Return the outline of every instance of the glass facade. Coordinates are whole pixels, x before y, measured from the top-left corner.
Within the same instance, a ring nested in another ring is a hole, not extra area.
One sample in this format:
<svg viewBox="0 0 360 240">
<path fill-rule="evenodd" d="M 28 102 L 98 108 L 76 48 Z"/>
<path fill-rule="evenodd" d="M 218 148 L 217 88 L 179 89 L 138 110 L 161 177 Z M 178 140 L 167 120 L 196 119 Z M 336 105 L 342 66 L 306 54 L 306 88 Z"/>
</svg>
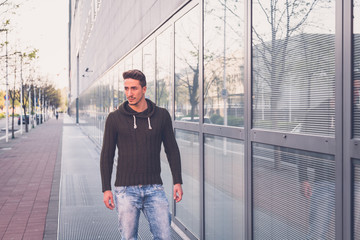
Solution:
<svg viewBox="0 0 360 240">
<path fill-rule="evenodd" d="M 334 223 L 335 211 L 335 162 L 333 156 L 312 152 L 263 144 L 253 143 L 253 179 L 254 239 L 265 239 L 269 236 L 273 239 L 335 239 L 335 227 Z"/>
<path fill-rule="evenodd" d="M 353 239 L 360 239 L 360 159 L 359 161 L 358 159 L 354 161 L 353 170 L 354 179 L 353 184 L 353 192 L 354 192 L 352 201 L 353 203 L 353 219 L 352 217 L 353 223 Z"/>
<path fill-rule="evenodd" d="M 186 193 L 187 197 L 182 200 L 176 207 L 176 217 L 183 225 L 187 226 L 192 233 L 197 237 L 200 237 L 200 222 L 201 224 L 200 215 L 200 167 L 199 144 L 199 133 L 183 130 L 176 130 L 176 137 L 179 147 L 182 158 L 183 189 L 186 189 Z"/>
<path fill-rule="evenodd" d="M 353 23 L 353 34 L 352 38 L 353 42 L 353 52 L 354 50 L 353 57 L 353 94 L 354 112 L 353 116 L 354 132 L 354 136 L 356 137 L 360 137 L 360 112 L 359 108 L 360 102 L 360 50 L 360 13 L 359 15 L 360 7 L 360 1 L 356 0 L 354 0 Z"/>
<path fill-rule="evenodd" d="M 243 141 L 206 134 L 204 144 L 205 192 L 205 239 L 245 239 L 245 191 L 244 146 Z"/>
<path fill-rule="evenodd" d="M 253 127 L 262 128 L 287 132 L 330 136 L 334 136 L 335 74 L 335 1 L 328 2 L 304 1 L 300 3 L 290 0 L 288 4 L 270 4 L 273 2 L 266 0 L 262 0 L 253 3 L 253 37 L 252 41 L 253 53 L 253 67 L 252 71 L 253 79 Z M 286 14 L 286 18 L 282 13 Z"/>
<path fill-rule="evenodd" d="M 166 193 L 170 203 L 173 223 L 191 239 L 360 239 L 360 199 L 359 195 L 360 123 L 359 99 L 360 85 L 360 41 L 359 0 L 349 1 L 277 1 L 261 0 L 249 2 L 240 0 L 195 0 L 187 2 L 149 35 L 97 77 L 79 97 L 80 125 L 97 144 L 102 145 L 103 130 L 107 115 L 125 101 L 122 73 L 127 70 L 137 68 L 143 71 L 147 78 L 147 97 L 170 112 L 182 159 L 184 199 L 179 203 L 172 202 L 172 179 L 165 153 L 161 152 L 162 177 Z"/>
<path fill-rule="evenodd" d="M 199 79 L 199 29 L 200 29 L 199 22 L 198 8 L 195 7 L 175 23 L 175 119 L 183 121 L 199 122 L 199 94 L 200 90 Z"/>
<path fill-rule="evenodd" d="M 235 0 L 221 1 L 210 1 L 208 0 L 204 2 L 204 69 L 204 123 L 242 127 L 244 126 L 244 60 L 245 52 L 244 48 L 245 44 L 244 31 L 245 33 L 244 16 L 244 2 Z"/>
</svg>

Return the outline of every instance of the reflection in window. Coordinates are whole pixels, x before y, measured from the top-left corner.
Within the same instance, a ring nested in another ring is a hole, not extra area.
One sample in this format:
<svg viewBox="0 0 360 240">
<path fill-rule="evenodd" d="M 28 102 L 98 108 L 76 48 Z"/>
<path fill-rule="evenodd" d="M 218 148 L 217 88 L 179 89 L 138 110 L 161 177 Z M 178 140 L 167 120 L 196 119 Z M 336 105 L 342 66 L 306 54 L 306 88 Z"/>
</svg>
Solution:
<svg viewBox="0 0 360 240">
<path fill-rule="evenodd" d="M 253 78 L 253 105 L 253 127 L 279 130 L 289 132 L 328 136 L 334 136 L 334 103 L 335 69 L 335 1 L 297 1 L 293 0 L 284 2 L 278 1 L 259 0 L 253 2 L 253 21 L 252 44 L 253 68 L 252 72 Z"/>
<path fill-rule="evenodd" d="M 124 61 L 120 62 L 118 67 L 119 69 L 118 81 L 119 83 L 118 87 L 119 91 L 119 104 L 122 104 L 125 100 L 126 102 L 126 96 L 124 90 L 124 84 L 123 75 L 122 75 L 124 71 L 124 62 L 122 62 Z"/>
<path fill-rule="evenodd" d="M 205 158 L 204 162 L 205 170 L 205 239 L 245 239 L 245 198 L 244 194 L 245 190 L 244 151 L 244 141 L 210 135 L 205 135 L 205 143 L 204 150 Z"/>
<path fill-rule="evenodd" d="M 156 79 L 157 87 L 157 105 L 166 108 L 170 113 L 172 112 L 171 93 L 171 63 L 172 53 L 171 48 L 172 34 L 172 30 L 173 29 L 169 28 L 166 30 L 157 37 L 156 57 L 157 57 L 156 61 L 157 73 Z"/>
<path fill-rule="evenodd" d="M 182 161 L 181 163 L 182 167 L 183 187 L 186 193 L 186 197 L 184 197 L 180 203 L 176 204 L 176 218 L 186 226 L 195 236 L 199 238 L 200 234 L 200 169 L 199 146 L 199 137 L 198 133 L 182 130 L 176 129 L 176 139 L 179 146 Z"/>
<path fill-rule="evenodd" d="M 244 81 L 243 76 L 244 72 L 244 33 L 245 29 L 244 20 L 244 1 L 232 0 L 228 0 L 214 1 L 206 0 L 204 6 L 204 103 L 204 122 L 223 125 L 240 126 L 244 126 Z"/>
<path fill-rule="evenodd" d="M 133 69 L 133 61 L 132 56 L 128 56 L 125 60 L 124 67 L 124 71 L 126 71 L 132 69 Z"/>
<path fill-rule="evenodd" d="M 360 160 L 354 160 L 355 163 L 353 167 L 353 174 L 354 178 L 353 187 L 353 210 L 352 212 L 354 213 L 353 218 L 353 239 L 360 239 Z"/>
<path fill-rule="evenodd" d="M 179 120 L 199 122 L 198 108 L 199 100 L 199 25 L 198 8 L 195 7 L 175 23 L 175 117 Z"/>
<path fill-rule="evenodd" d="M 142 71 L 142 52 L 140 48 L 139 50 L 136 50 L 138 51 L 134 53 L 133 58 L 132 65 L 132 69 L 137 69 L 141 71 Z"/>
<path fill-rule="evenodd" d="M 354 0 L 353 3 L 353 16 L 353 54 L 353 101 L 354 107 L 353 105 L 354 110 L 353 119 L 353 127 L 354 137 L 360 137 L 360 109 L 359 111 L 360 103 L 360 13 L 359 15 L 360 7 L 360 0 Z"/>
<path fill-rule="evenodd" d="M 155 102 L 155 42 L 154 40 L 149 43 L 143 48 L 143 73 L 145 74 L 147 83 L 146 97 L 154 102 Z"/>
<path fill-rule="evenodd" d="M 254 239 L 266 239 L 270 237 L 272 239 L 335 239 L 335 162 L 333 156 L 319 153 L 255 143 L 253 146 L 253 167 L 252 171 L 253 181 L 253 203 Z"/>
</svg>

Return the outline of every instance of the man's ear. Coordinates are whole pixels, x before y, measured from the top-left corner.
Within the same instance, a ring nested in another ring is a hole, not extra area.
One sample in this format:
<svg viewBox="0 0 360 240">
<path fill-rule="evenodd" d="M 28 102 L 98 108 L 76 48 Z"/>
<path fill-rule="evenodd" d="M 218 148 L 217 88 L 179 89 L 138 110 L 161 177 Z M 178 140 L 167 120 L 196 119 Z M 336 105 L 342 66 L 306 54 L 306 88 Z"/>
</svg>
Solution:
<svg viewBox="0 0 360 240">
<path fill-rule="evenodd" d="M 147 88 L 145 85 L 142 89 L 143 91 L 144 94 L 146 92 Z"/>
</svg>

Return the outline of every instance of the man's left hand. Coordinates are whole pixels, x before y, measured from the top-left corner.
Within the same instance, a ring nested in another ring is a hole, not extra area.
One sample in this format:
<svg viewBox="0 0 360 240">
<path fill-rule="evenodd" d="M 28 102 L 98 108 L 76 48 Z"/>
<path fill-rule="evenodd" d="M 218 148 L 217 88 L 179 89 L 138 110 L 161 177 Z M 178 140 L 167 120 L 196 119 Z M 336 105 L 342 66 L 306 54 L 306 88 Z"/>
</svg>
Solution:
<svg viewBox="0 0 360 240">
<path fill-rule="evenodd" d="M 181 184 L 177 183 L 179 184 L 175 184 L 174 187 L 174 199 L 176 202 L 180 202 L 182 200 L 183 192 Z"/>
</svg>

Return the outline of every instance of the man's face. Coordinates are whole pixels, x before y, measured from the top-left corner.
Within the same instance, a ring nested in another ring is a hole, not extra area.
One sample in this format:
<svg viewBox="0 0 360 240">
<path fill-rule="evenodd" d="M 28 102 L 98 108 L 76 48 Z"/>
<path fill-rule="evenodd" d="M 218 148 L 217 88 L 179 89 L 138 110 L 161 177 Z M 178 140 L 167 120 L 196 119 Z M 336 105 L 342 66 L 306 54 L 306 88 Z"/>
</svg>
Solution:
<svg viewBox="0 0 360 240">
<path fill-rule="evenodd" d="M 129 78 L 131 79 L 125 79 L 124 83 L 124 87 L 126 96 L 129 103 L 129 105 L 137 105 L 140 101 L 144 99 L 144 97 L 146 90 L 146 86 L 144 87 L 141 86 L 139 80 L 133 79 Z"/>
</svg>

